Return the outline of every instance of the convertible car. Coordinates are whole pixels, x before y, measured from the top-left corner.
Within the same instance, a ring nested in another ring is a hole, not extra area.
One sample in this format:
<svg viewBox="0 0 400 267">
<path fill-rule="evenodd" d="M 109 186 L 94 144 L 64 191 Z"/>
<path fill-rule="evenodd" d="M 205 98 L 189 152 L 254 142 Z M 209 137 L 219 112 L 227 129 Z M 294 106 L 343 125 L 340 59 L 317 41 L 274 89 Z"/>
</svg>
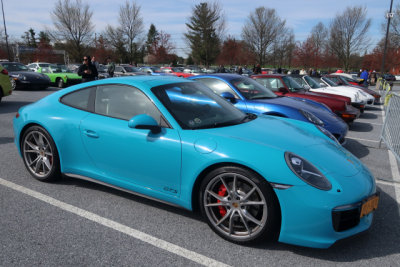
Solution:
<svg viewBox="0 0 400 267">
<path fill-rule="evenodd" d="M 13 121 L 15 143 L 29 173 L 36 179 L 46 182 L 60 178 L 62 174 L 103 184 L 182 207 L 191 210 L 199 208 L 212 230 L 222 237 L 230 241 L 243 244 L 277 238 L 282 242 L 325 249 L 337 241 L 370 228 L 379 199 L 374 178 L 368 170 L 357 158 L 343 148 L 329 132 L 313 124 L 291 119 L 244 113 L 200 83 L 176 77 L 158 76 L 137 76 L 105 79 L 73 86 L 56 92 L 19 110 Z"/>
<path fill-rule="evenodd" d="M 40 67 L 37 71 L 38 73 L 42 73 L 46 75 L 50 78 L 52 84 L 54 84 L 61 88 L 82 82 L 82 77 L 68 69 L 65 65 L 61 64 L 49 64 L 49 66 L 47 67 Z"/>
<path fill-rule="evenodd" d="M 345 136 L 348 130 L 348 125 L 325 105 L 311 100 L 288 97 L 279 97 L 269 89 L 263 86 L 251 78 L 235 74 L 209 74 L 190 77 L 188 79 L 199 81 L 205 84 L 216 93 L 224 97 L 242 111 L 257 114 L 271 115 L 290 118 L 308 122 L 321 126 L 332 133 L 338 140 L 341 143 L 345 142 Z"/>
</svg>

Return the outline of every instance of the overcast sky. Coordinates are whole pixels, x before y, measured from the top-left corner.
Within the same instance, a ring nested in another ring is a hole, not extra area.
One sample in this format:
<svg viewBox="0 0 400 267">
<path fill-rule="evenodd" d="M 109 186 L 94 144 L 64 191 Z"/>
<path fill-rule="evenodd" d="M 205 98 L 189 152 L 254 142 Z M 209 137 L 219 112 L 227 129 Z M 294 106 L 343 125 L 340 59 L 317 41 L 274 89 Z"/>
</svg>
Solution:
<svg viewBox="0 0 400 267">
<path fill-rule="evenodd" d="M 240 39 L 242 28 L 250 13 L 258 7 L 275 8 L 279 17 L 286 20 L 287 26 L 293 29 L 297 40 L 305 40 L 314 26 L 321 20 L 327 27 L 336 14 L 342 13 L 345 8 L 349 6 L 361 5 L 367 7 L 368 17 L 372 19 L 372 23 L 369 34 L 372 40 L 372 49 L 383 36 L 381 25 L 386 22 L 384 15 L 389 9 L 391 0 L 271 0 L 255 1 L 241 0 L 219 0 L 226 20 L 226 34 Z M 188 50 L 183 39 L 183 34 L 187 30 L 185 24 L 189 20 L 193 7 L 197 4 L 205 1 L 193 0 L 175 0 L 171 1 L 161 0 L 135 0 L 141 8 L 141 12 L 144 22 L 144 31 L 146 35 L 151 23 L 155 25 L 158 31 L 163 31 L 171 35 L 171 40 L 176 47 L 175 51 L 178 55 L 186 57 Z M 33 28 L 37 33 L 48 27 L 52 28 L 53 24 L 50 13 L 54 8 L 56 1 L 52 0 L 3 0 L 7 31 L 9 36 L 13 39 L 19 39 L 28 28 Z M 126 0 L 83 0 L 84 3 L 89 3 L 93 15 L 92 19 L 95 26 L 95 32 L 99 34 L 104 30 L 107 24 L 117 26 L 119 7 L 124 4 Z M 400 0 L 394 0 L 393 8 L 397 5 Z"/>
</svg>

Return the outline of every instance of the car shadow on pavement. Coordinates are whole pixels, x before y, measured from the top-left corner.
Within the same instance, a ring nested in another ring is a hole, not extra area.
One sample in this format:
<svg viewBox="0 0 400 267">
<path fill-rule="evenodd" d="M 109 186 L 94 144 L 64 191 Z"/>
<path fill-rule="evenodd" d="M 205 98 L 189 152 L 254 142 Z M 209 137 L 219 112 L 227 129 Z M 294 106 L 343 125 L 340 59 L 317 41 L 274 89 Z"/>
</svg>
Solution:
<svg viewBox="0 0 400 267">
<path fill-rule="evenodd" d="M 360 118 L 365 119 L 377 119 L 378 117 L 379 116 L 373 113 L 371 113 L 367 111 L 366 111 L 360 115 Z"/>
<path fill-rule="evenodd" d="M 400 247 L 399 243 L 400 237 L 400 224 L 399 205 L 397 201 L 378 187 L 377 190 L 380 191 L 380 203 L 377 211 L 375 211 L 373 223 L 369 230 L 354 236 L 338 241 L 327 249 L 318 249 L 308 248 L 284 244 L 282 243 L 261 245 L 255 247 L 261 249 L 287 251 L 306 257 L 341 263 L 349 263 L 361 260 L 366 260 L 388 256 L 400 253 Z"/>
<path fill-rule="evenodd" d="M 353 139 L 346 138 L 346 144 L 344 145 L 344 149 L 345 148 L 358 158 L 360 159 L 370 154 L 370 151 L 368 147 Z"/>
<path fill-rule="evenodd" d="M 0 137 L 0 145 L 9 143 L 13 143 L 14 142 L 14 138 L 10 137 Z"/>
<path fill-rule="evenodd" d="M 356 121 L 349 126 L 349 130 L 357 132 L 371 132 L 373 130 L 373 126 L 369 123 L 365 123 Z"/>
<path fill-rule="evenodd" d="M 186 217 L 194 219 L 203 220 L 200 212 L 193 212 L 180 207 L 167 204 L 138 195 L 120 190 L 107 186 L 93 182 L 67 176 L 63 176 L 62 178 L 55 182 L 59 184 L 68 185 L 104 192 L 108 194 L 112 194 L 117 196 L 131 200 L 138 203 L 150 206 L 153 208 L 162 210 L 177 214 Z"/>
<path fill-rule="evenodd" d="M 0 114 L 13 113 L 17 112 L 19 109 L 21 107 L 32 103 L 33 102 L 23 101 L 2 101 L 0 104 Z"/>
</svg>

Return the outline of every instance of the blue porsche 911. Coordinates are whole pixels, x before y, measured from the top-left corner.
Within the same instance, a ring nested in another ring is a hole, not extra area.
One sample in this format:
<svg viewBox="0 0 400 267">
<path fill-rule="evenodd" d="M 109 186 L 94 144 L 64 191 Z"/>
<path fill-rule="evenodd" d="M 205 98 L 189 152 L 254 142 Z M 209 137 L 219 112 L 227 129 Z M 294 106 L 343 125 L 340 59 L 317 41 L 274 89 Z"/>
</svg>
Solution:
<svg viewBox="0 0 400 267">
<path fill-rule="evenodd" d="M 56 92 L 34 103 L 21 108 L 16 115 L 13 122 L 16 144 L 28 172 L 36 179 L 46 182 L 60 178 L 62 174 L 99 183 L 192 210 L 199 208 L 212 230 L 229 241 L 242 244 L 270 239 L 277 239 L 282 242 L 312 247 L 327 248 L 337 241 L 370 228 L 373 218 L 373 211 L 378 207 L 379 195 L 376 189 L 374 177 L 358 159 L 346 150 L 322 127 L 292 119 L 244 113 L 200 83 L 175 77 L 145 76 L 105 79 L 77 85 Z"/>
</svg>

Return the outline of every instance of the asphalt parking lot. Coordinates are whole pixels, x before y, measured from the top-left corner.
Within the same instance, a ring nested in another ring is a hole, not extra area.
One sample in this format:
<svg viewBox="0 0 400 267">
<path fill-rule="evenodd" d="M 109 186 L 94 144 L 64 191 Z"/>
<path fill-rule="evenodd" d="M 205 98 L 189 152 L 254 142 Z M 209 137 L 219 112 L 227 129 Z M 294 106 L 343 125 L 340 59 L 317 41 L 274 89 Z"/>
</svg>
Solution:
<svg viewBox="0 0 400 267">
<path fill-rule="evenodd" d="M 345 147 L 364 162 L 374 175 L 376 179 L 381 198 L 379 208 L 375 213 L 374 223 L 368 231 L 348 239 L 339 241 L 330 248 L 325 250 L 305 248 L 278 243 L 267 243 L 255 246 L 242 246 L 230 243 L 215 235 L 198 214 L 95 184 L 71 178 L 65 178 L 55 183 L 42 183 L 33 179 L 26 170 L 13 142 L 12 119 L 19 107 L 33 102 L 59 89 L 51 88 L 44 91 L 14 91 L 12 96 L 4 98 L 0 105 L 0 260 L 0 266 L 183 266 L 209 265 L 220 266 L 226 265 L 237 266 L 282 266 L 339 265 L 398 266 L 400 259 L 400 176 L 398 163 L 384 145 L 378 146 L 384 118 L 383 105 L 377 105 L 368 108 L 350 127 Z M 395 85 L 394 91 L 400 92 L 400 86 Z"/>
</svg>

